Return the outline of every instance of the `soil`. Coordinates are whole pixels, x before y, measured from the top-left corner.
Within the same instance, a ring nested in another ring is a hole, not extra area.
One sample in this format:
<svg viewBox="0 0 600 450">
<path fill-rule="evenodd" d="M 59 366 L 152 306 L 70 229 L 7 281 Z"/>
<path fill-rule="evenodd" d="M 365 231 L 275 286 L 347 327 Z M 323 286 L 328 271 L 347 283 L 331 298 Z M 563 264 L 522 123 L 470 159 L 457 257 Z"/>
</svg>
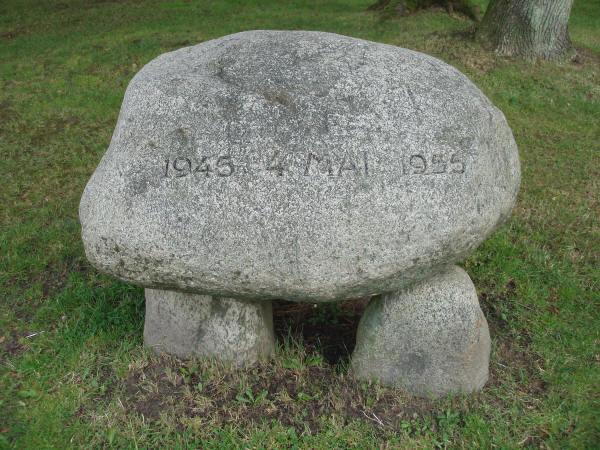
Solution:
<svg viewBox="0 0 600 450">
<path fill-rule="evenodd" d="M 43 298 L 47 298 L 51 297 L 54 293 L 59 292 L 66 285 L 67 279 L 66 271 L 56 272 L 51 271 L 46 273 L 42 276 L 42 294 Z"/>
<path fill-rule="evenodd" d="M 255 398 L 262 392 L 267 391 L 266 399 L 255 404 L 240 402 L 237 398 L 241 393 L 230 385 L 235 383 L 235 375 L 231 373 L 221 379 L 208 381 L 195 374 L 186 380 L 183 376 L 177 377 L 174 383 L 164 376 L 167 370 L 174 374 L 182 373 L 178 361 L 165 357 L 156 360 L 141 372 L 130 376 L 125 381 L 124 408 L 143 416 L 144 420 L 159 421 L 162 413 L 172 414 L 182 422 L 183 418 L 201 419 L 203 423 L 218 426 L 229 424 L 259 424 L 266 420 L 277 419 L 286 427 L 293 427 L 299 435 L 308 431 L 312 434 L 321 431 L 324 427 L 323 419 L 331 416 L 332 403 L 335 407 L 335 415 L 341 418 L 344 424 L 355 419 L 373 423 L 383 430 L 387 428 L 398 429 L 403 421 L 409 421 L 426 416 L 436 417 L 441 412 L 430 400 L 405 397 L 398 401 L 399 393 L 392 389 L 383 389 L 379 397 L 375 397 L 373 385 L 360 383 L 351 377 L 338 374 L 332 366 L 326 364 L 322 367 L 310 367 L 303 369 L 299 377 L 295 370 L 279 368 L 275 371 L 267 365 L 250 370 L 253 377 L 251 391 Z M 193 391 L 200 381 L 203 385 L 202 392 L 190 396 L 187 392 Z M 152 385 L 156 388 L 149 392 L 145 391 L 143 385 Z M 306 394 L 310 399 L 300 400 L 298 393 Z M 198 397 L 203 397 L 205 401 L 200 402 Z M 364 406 L 368 402 L 372 402 L 369 407 Z M 242 392 L 244 399 L 249 397 Z"/>
<path fill-rule="evenodd" d="M 347 363 L 353 348 L 357 325 L 369 299 L 353 302 L 343 302 L 334 307 L 300 303 L 274 302 L 274 321 L 277 337 L 280 341 L 288 336 L 301 343 L 307 355 L 322 355 L 323 361 L 312 366 L 304 361 L 299 367 L 287 369 L 271 361 L 245 371 L 226 370 L 200 369 L 185 377 L 183 369 L 189 371 L 190 363 L 181 362 L 168 356 L 152 358 L 147 366 L 128 375 L 124 382 L 124 405 L 126 409 L 141 415 L 147 420 L 160 420 L 163 413 L 173 416 L 181 427 L 191 418 L 201 432 L 228 424 L 242 425 L 259 424 L 266 419 L 278 419 L 285 427 L 294 427 L 297 433 L 316 433 L 328 427 L 327 420 L 333 415 L 345 424 L 357 420 L 374 425 L 378 433 L 384 433 L 388 430 L 413 429 L 426 419 L 435 426 L 448 407 L 446 403 L 411 397 L 396 389 L 379 387 L 372 383 L 356 381 L 347 371 Z M 486 387 L 495 387 L 520 373 L 525 373 L 515 395 L 521 396 L 528 407 L 535 408 L 540 397 L 546 395 L 546 385 L 540 376 L 541 362 L 521 338 L 519 345 L 507 331 L 507 324 L 493 305 L 501 299 L 487 302 L 484 294 L 483 302 L 496 344 L 490 367 L 490 379 Z M 486 393 L 486 388 L 481 394 L 473 394 L 465 400 L 454 399 L 451 409 L 461 415 L 478 404 Z M 248 386 L 254 398 L 266 391 L 266 399 L 256 402 L 239 400 L 240 396 L 249 399 L 241 385 Z M 509 283 L 500 296 L 507 298 L 514 294 L 514 283 Z M 491 401 L 497 401 L 500 406 L 504 400 L 493 397 Z M 202 383 L 202 390 L 198 393 L 197 384 Z"/>
<path fill-rule="evenodd" d="M 0 339 L 3 338 L 0 344 L 0 361 L 6 358 L 14 358 L 18 357 L 25 351 L 25 347 L 19 343 L 21 338 L 25 335 L 24 332 L 18 330 L 13 326 L 9 325 L 9 328 L 5 330 L 5 334 L 0 335 Z"/>
</svg>

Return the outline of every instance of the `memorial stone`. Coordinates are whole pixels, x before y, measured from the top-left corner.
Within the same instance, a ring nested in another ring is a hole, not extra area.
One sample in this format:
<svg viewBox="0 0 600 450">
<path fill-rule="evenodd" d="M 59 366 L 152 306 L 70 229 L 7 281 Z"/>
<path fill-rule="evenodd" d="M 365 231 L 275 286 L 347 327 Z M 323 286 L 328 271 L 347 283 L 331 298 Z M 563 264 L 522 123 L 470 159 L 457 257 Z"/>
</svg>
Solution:
<svg viewBox="0 0 600 450">
<path fill-rule="evenodd" d="M 137 73 L 128 86 L 111 144 L 85 189 L 80 206 L 83 242 L 89 261 L 103 273 L 147 288 L 146 344 L 182 356 L 213 355 L 243 366 L 269 354 L 273 346 L 270 300 L 326 302 L 386 294 L 387 302 L 411 302 L 403 290 L 439 279 L 508 219 L 514 205 L 521 178 L 517 148 L 503 114 L 460 72 L 432 56 L 388 45 L 322 32 L 294 31 L 247 31 L 161 55 Z M 364 320 L 362 335 L 385 340 L 384 345 L 373 344 L 383 352 L 405 351 L 401 341 L 411 333 L 377 320 Z M 357 352 L 352 364 L 357 374 L 409 389 L 403 358 L 391 358 L 398 366 L 381 373 Z M 478 348 L 477 384 L 449 384 L 443 389 L 419 387 L 414 394 L 477 390 L 488 363 L 489 345 Z M 471 316 L 461 326 L 462 314 L 449 313 L 452 329 L 472 327 Z M 451 309 L 457 295 L 440 295 Z M 432 308 L 426 300 L 417 301 L 414 308 Z M 480 312 L 471 292 L 469 306 Z M 395 317 L 402 317 L 402 308 L 393 308 Z M 464 345 L 450 347 L 456 352 L 466 351 Z M 185 330 L 196 330 L 193 339 Z M 430 360 L 441 361 L 438 352 Z"/>
</svg>

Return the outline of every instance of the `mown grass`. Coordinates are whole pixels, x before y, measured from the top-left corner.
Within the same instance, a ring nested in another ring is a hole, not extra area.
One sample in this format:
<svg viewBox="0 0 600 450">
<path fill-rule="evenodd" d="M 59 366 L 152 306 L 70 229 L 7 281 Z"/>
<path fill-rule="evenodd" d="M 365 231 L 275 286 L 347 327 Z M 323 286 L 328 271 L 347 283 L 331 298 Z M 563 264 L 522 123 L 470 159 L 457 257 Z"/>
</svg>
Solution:
<svg viewBox="0 0 600 450">
<path fill-rule="evenodd" d="M 370 1 L 106 1 L 6 1 L 0 4 L 0 226 L 0 447 L 31 448 L 95 446 L 136 447 L 336 447 L 357 446 L 446 447 L 594 447 L 600 444 L 600 269 L 600 8 L 594 0 L 576 0 L 569 28 L 580 55 L 576 62 L 562 66 L 493 57 L 472 40 L 475 24 L 462 16 L 435 9 L 392 20 L 365 11 Z M 490 381 L 480 394 L 434 401 L 412 398 L 399 391 L 353 380 L 346 367 L 362 302 L 315 310 L 298 304 L 278 304 L 276 318 L 279 348 L 273 359 L 247 371 L 235 371 L 206 360 L 184 362 L 150 354 L 142 347 L 143 291 L 100 275 L 86 262 L 81 244 L 77 208 L 82 189 L 108 145 L 126 85 L 138 69 L 160 53 L 237 31 L 262 28 L 323 30 L 394 44 L 430 53 L 463 70 L 505 113 L 519 146 L 523 172 L 522 190 L 512 220 L 463 263 L 476 285 L 493 337 Z"/>
</svg>

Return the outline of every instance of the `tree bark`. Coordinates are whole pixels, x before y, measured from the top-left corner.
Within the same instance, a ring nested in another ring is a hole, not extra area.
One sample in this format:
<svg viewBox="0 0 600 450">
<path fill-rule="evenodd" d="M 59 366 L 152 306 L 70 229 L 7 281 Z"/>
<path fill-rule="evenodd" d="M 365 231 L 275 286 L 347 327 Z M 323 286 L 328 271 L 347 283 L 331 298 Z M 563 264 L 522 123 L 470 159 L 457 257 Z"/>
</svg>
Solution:
<svg viewBox="0 0 600 450">
<path fill-rule="evenodd" d="M 544 59 L 562 63 L 574 59 L 576 53 L 568 34 L 568 22 L 573 0 L 491 0 L 482 22 L 477 31 L 477 38 L 485 44 L 491 45 L 496 53 L 503 56 L 521 56 L 529 60 Z"/>
</svg>

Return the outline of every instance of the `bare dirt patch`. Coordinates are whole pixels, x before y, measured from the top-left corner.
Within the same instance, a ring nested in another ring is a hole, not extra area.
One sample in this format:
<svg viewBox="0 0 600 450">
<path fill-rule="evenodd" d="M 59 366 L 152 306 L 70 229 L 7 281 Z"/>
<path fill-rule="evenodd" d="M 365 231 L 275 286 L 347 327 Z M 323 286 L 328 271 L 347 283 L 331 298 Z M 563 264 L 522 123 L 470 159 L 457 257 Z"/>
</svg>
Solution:
<svg viewBox="0 0 600 450">
<path fill-rule="evenodd" d="M 489 393 L 504 383 L 515 383 L 518 374 L 527 374 L 516 385 L 513 394 L 520 397 L 527 407 L 536 408 L 547 387 L 539 375 L 539 362 L 526 343 L 517 344 L 507 332 L 507 325 L 492 306 L 499 300 L 484 297 L 493 335 L 497 335 L 496 349 L 490 369 L 490 380 L 483 392 L 464 399 L 458 398 L 448 401 L 434 401 L 409 396 L 397 389 L 382 387 L 374 383 L 357 381 L 348 371 L 347 363 L 354 344 L 356 328 L 368 300 L 341 303 L 337 306 L 320 309 L 312 304 L 275 302 L 274 309 L 276 331 L 279 340 L 290 338 L 301 345 L 278 354 L 272 360 L 245 370 L 233 370 L 213 361 L 201 360 L 181 361 L 169 356 L 152 356 L 111 387 L 112 392 L 118 392 L 127 413 L 142 415 L 144 420 L 159 421 L 166 414 L 181 430 L 191 428 L 201 435 L 229 424 L 237 426 L 258 426 L 265 420 L 276 420 L 286 427 L 293 427 L 297 434 L 316 433 L 330 428 L 331 417 L 343 425 L 356 421 L 371 424 L 382 436 L 388 431 L 414 432 L 420 424 L 427 423 L 435 428 L 440 427 L 440 419 L 450 409 L 461 418 L 466 412 L 477 408 L 482 396 L 502 407 L 504 400 Z M 509 297 L 514 294 L 514 283 L 508 283 L 499 295 Z"/>
<path fill-rule="evenodd" d="M 11 358 L 15 358 L 20 356 L 25 351 L 25 347 L 20 343 L 20 339 L 24 337 L 25 333 L 22 331 L 17 329 L 13 324 L 9 324 L 8 328 L 6 329 L 4 334 L 0 336 L 0 359 Z"/>
<path fill-rule="evenodd" d="M 200 373 L 186 377 L 181 370 L 191 367 L 168 357 L 162 357 L 154 360 L 140 372 L 130 375 L 125 381 L 125 407 L 130 411 L 142 415 L 147 420 L 159 420 L 162 413 L 166 412 L 174 415 L 182 425 L 190 422 L 215 427 L 230 424 L 241 425 L 260 424 L 266 419 L 276 419 L 286 427 L 293 427 L 298 434 L 319 432 L 326 427 L 325 420 L 335 413 L 345 424 L 355 419 L 375 425 L 382 429 L 399 429 L 402 422 L 426 416 L 436 417 L 441 411 L 434 403 L 426 399 L 410 398 L 393 389 L 385 389 L 369 383 L 362 383 L 345 374 L 341 374 L 332 366 L 327 364 L 297 369 L 288 369 L 272 364 L 267 364 L 240 372 L 232 371 L 208 375 Z M 197 390 L 200 382 L 202 390 Z"/>
<path fill-rule="evenodd" d="M 67 275 L 66 271 L 57 272 L 53 271 L 50 271 L 43 274 L 42 278 L 42 294 L 43 298 L 48 298 L 52 296 L 56 292 L 60 291 L 66 284 L 67 279 Z"/>
</svg>

